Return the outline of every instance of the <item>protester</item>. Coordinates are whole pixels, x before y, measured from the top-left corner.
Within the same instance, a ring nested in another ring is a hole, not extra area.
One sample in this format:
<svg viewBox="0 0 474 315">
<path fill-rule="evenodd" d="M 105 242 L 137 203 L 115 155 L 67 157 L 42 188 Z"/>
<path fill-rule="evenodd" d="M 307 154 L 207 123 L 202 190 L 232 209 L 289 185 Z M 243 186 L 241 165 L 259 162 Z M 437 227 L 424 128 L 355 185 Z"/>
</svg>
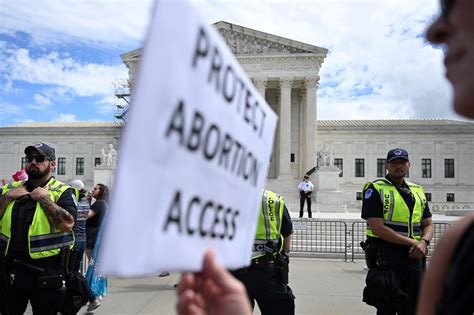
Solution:
<svg viewBox="0 0 474 315">
<path fill-rule="evenodd" d="M 474 257 L 472 250 L 474 246 L 474 214 L 469 214 L 457 222 L 441 237 L 431 259 L 423 282 L 418 305 L 418 314 L 428 315 L 435 314 L 474 314 L 474 288 L 473 273 Z M 457 113 L 468 118 L 474 118 L 474 0 L 441 0 L 442 11 L 440 15 L 427 30 L 427 39 L 434 44 L 445 44 L 445 54 L 446 76 L 453 86 L 454 90 L 453 108 Z"/>
<path fill-rule="evenodd" d="M 74 240 L 72 231 L 77 211 L 75 192 L 71 187 L 57 180 L 52 176 L 52 172 L 56 165 L 55 149 L 52 144 L 41 142 L 26 147 L 24 151 L 26 155 L 26 172 L 29 178 L 26 182 L 17 181 L 4 186 L 0 200 L 0 265 L 0 271 L 2 286 L 2 296 L 7 298 L 0 299 L 0 313 L 5 314 L 24 314 L 29 300 L 34 314 L 55 314 L 63 308 L 66 290 L 64 283 L 66 264 L 64 257 L 68 248 L 73 246 Z"/>
<path fill-rule="evenodd" d="M 424 270 L 424 262 L 434 230 L 430 212 L 424 190 L 422 186 L 405 181 L 410 165 L 408 152 L 400 147 L 388 151 L 386 166 L 387 173 L 386 177 L 367 183 L 363 190 L 362 218 L 367 220 L 367 241 L 363 244 L 369 269 L 366 280 L 366 286 L 363 293 L 363 301 L 377 308 L 377 314 L 414 314 L 422 275 Z"/>
<path fill-rule="evenodd" d="M 177 310 L 179 315 L 203 315 L 208 314 L 221 315 L 250 315 L 253 313 L 248 299 L 245 292 L 245 289 L 241 282 L 237 280 L 225 269 L 216 262 L 215 256 L 211 251 L 207 251 L 204 256 L 203 267 L 201 273 L 183 273 L 182 277 L 177 289 L 178 300 L 177 303 Z"/>
<path fill-rule="evenodd" d="M 98 253 L 101 245 L 101 241 L 105 224 L 101 224 L 99 231 L 97 235 L 96 242 L 93 250 L 91 254 L 91 259 L 89 259 L 89 264 L 86 273 L 85 278 L 88 286 L 90 290 L 90 304 L 88 305 L 87 312 L 91 312 L 92 311 L 101 305 L 100 301 L 107 293 L 107 277 L 103 274 L 98 271 L 97 264 L 99 257 Z"/>
<path fill-rule="evenodd" d="M 90 194 L 90 198 L 94 198 L 95 202 L 91 205 L 90 209 L 86 223 L 86 254 L 89 260 L 91 257 L 92 251 L 94 248 L 99 230 L 105 216 L 107 210 L 108 204 L 107 205 L 108 200 L 109 188 L 105 185 L 100 183 L 95 185 Z"/>
<path fill-rule="evenodd" d="M 298 188 L 300 195 L 300 209 L 299 218 L 302 218 L 304 213 L 304 206 L 306 200 L 307 205 L 308 217 L 310 218 L 312 217 L 311 204 L 311 195 L 314 189 L 314 187 L 313 183 L 309 180 L 309 176 L 305 175 L 302 181 L 298 184 Z"/>
<path fill-rule="evenodd" d="M 86 193 L 85 186 L 83 182 L 78 179 L 73 179 L 68 184 L 72 187 L 77 190 L 78 200 L 77 216 L 75 226 L 74 224 L 75 246 L 75 260 L 73 270 L 78 272 L 82 269 L 83 259 L 86 243 L 86 222 L 88 215 L 90 207 L 89 201 L 86 197 Z"/>
<path fill-rule="evenodd" d="M 96 272 L 96 265 L 98 250 L 100 246 L 100 239 L 102 223 L 105 217 L 108 206 L 108 200 L 109 190 L 106 185 L 100 183 L 95 185 L 90 193 L 89 198 L 94 198 L 95 202 L 91 205 L 86 223 L 86 255 L 89 261 L 88 269 L 86 273 L 86 279 L 91 291 L 91 301 L 86 310 L 89 312 L 99 307 L 104 290 L 106 290 L 106 278 Z M 105 289 L 104 288 L 104 281 L 105 283 Z"/>
</svg>

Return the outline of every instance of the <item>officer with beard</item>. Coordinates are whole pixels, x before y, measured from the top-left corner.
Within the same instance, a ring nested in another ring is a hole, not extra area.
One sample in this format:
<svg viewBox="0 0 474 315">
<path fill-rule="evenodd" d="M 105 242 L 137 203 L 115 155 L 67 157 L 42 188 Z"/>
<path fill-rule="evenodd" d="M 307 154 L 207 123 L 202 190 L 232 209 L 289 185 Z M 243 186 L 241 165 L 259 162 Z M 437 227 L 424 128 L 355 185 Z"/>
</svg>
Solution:
<svg viewBox="0 0 474 315">
<path fill-rule="evenodd" d="M 34 314 L 56 314 L 63 306 L 65 294 L 64 280 L 66 259 L 64 249 L 72 247 L 74 242 L 72 230 L 75 221 L 77 206 L 74 189 L 52 177 L 52 172 L 56 165 L 55 149 L 52 144 L 41 142 L 25 147 L 26 161 L 26 171 L 29 177 L 27 181 L 16 181 L 4 186 L 0 200 L 0 249 L 3 260 L 4 269 L 2 283 L 6 284 L 8 291 L 8 299 L 0 301 L 0 313 L 5 314 L 24 314 L 29 300 Z"/>
</svg>

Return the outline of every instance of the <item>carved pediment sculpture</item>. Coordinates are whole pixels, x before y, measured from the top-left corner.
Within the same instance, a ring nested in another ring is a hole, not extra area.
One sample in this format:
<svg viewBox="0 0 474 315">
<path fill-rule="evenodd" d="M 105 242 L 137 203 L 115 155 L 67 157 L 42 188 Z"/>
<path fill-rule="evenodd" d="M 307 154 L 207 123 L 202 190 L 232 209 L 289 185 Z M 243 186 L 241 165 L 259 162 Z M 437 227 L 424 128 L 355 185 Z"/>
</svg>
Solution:
<svg viewBox="0 0 474 315">
<path fill-rule="evenodd" d="M 224 29 L 218 29 L 219 32 L 223 37 L 234 54 L 271 54 L 280 53 L 284 54 L 303 53 L 311 53 L 308 51 L 287 45 L 280 43 L 237 32 Z"/>
</svg>

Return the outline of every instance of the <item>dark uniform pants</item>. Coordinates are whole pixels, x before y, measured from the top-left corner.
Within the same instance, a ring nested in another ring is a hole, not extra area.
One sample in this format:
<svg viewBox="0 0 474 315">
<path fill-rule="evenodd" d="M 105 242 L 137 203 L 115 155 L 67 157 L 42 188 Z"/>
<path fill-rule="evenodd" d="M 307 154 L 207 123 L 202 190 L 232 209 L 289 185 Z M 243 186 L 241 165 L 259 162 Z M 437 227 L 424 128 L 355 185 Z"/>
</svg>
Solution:
<svg viewBox="0 0 474 315">
<path fill-rule="evenodd" d="M 295 310 L 294 297 L 291 288 L 287 285 L 282 283 L 276 269 L 274 267 L 264 266 L 250 266 L 252 267 L 240 269 L 232 273 L 245 285 L 248 296 L 253 308 L 256 300 L 262 315 L 273 315 L 278 314 L 287 315 L 293 315 Z"/>
<path fill-rule="evenodd" d="M 43 315 L 56 314 L 60 311 L 64 303 L 65 293 L 65 287 L 53 288 L 38 288 L 38 280 L 39 274 L 30 270 L 12 264 L 10 259 L 5 266 L 9 291 L 8 305 L 10 312 L 6 313 L 5 308 L 4 301 L 0 298 L 0 308 L 1 314 L 9 314 L 12 315 L 23 314 L 26 310 L 29 300 L 34 314 Z M 47 259 L 40 259 L 41 262 L 35 265 L 46 270 L 41 276 L 52 276 L 64 273 L 54 259 L 47 258 Z M 11 278 L 10 274 L 15 274 Z M 28 261 L 30 264 L 32 261 Z"/>
<path fill-rule="evenodd" d="M 408 295 L 408 299 L 406 303 L 400 304 L 395 310 L 391 309 L 377 308 L 377 315 L 389 315 L 393 314 L 404 315 L 411 315 L 416 313 L 416 305 L 422 277 L 424 269 L 424 265 L 422 260 L 415 260 L 408 257 L 408 253 L 397 249 L 395 250 L 388 248 L 381 248 L 382 254 L 386 259 L 390 268 L 394 273 L 399 282 L 400 288 L 402 291 Z"/>
<path fill-rule="evenodd" d="M 311 194 L 307 194 L 300 192 L 300 210 L 299 217 L 301 218 L 303 217 L 304 209 L 304 204 L 306 200 L 307 205 L 308 217 L 310 218 L 312 217 L 311 204 Z"/>
</svg>

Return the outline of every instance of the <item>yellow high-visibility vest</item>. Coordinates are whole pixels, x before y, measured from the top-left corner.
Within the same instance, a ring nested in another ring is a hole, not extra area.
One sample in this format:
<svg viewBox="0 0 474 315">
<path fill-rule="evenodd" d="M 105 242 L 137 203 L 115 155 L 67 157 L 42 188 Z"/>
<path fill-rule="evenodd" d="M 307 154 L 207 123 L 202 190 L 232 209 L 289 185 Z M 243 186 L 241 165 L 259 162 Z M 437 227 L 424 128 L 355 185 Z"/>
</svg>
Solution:
<svg viewBox="0 0 474 315">
<path fill-rule="evenodd" d="M 74 244 L 74 236 L 72 231 L 67 232 L 63 232 L 55 227 L 49 220 L 40 202 L 37 202 L 35 212 L 32 223 L 29 228 L 28 235 L 28 245 L 30 257 L 36 259 L 53 256 L 59 254 L 61 248 L 68 246 L 71 248 Z M 11 230 L 12 210 L 16 200 L 12 200 L 7 207 L 0 223 L 0 241 L 5 249 L 5 256 L 7 255 L 11 236 Z M 71 187 L 51 177 L 47 184 L 50 186 L 49 195 L 52 201 L 56 203 L 64 192 Z M 17 181 L 3 186 L 2 195 L 6 194 L 11 189 L 22 185 L 23 181 Z"/>
<path fill-rule="evenodd" d="M 407 185 L 414 197 L 415 201 L 412 213 L 411 214 L 407 205 L 393 183 L 386 179 L 379 179 L 372 183 L 374 187 L 379 193 L 383 207 L 384 225 L 390 228 L 399 234 L 417 240 L 421 240 L 422 232 L 421 222 L 423 218 L 423 212 L 427 202 L 423 187 L 414 183 L 406 182 Z M 374 237 L 379 237 L 372 230 L 367 223 L 367 236 Z M 364 196 L 369 185 L 368 185 L 364 186 Z"/>
<path fill-rule="evenodd" d="M 277 248 L 279 242 L 282 237 L 280 232 L 284 209 L 284 201 L 283 197 L 269 190 L 264 190 L 262 194 L 260 209 L 253 250 L 252 255 L 252 259 L 259 258 L 257 257 L 265 256 L 268 250 L 268 245 L 272 245 L 272 248 Z M 274 253 L 281 251 L 281 247 L 283 245 L 283 240 L 281 240 L 281 245 L 279 249 Z"/>
</svg>

